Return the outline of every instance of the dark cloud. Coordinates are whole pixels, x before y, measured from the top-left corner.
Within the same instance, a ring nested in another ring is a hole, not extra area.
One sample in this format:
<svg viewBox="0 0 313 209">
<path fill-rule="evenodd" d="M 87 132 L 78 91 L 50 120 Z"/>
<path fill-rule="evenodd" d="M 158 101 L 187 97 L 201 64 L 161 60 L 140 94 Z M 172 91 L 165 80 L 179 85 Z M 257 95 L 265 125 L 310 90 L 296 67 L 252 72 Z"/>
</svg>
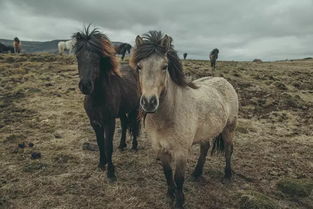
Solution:
<svg viewBox="0 0 313 209">
<path fill-rule="evenodd" d="M 310 46 L 313 41 L 313 26 L 310 22 L 313 18 L 313 0 L 296 1 L 292 0 L 267 0 L 259 1 L 239 0 L 235 1 L 227 0 L 212 1 L 200 0 L 169 0 L 165 1 L 133 0 L 116 1 L 94 0 L 40 0 L 0 0 L 0 20 L 1 38 L 11 38 L 16 35 L 26 40 L 45 40 L 69 38 L 73 32 L 80 30 L 84 24 L 92 23 L 101 28 L 113 41 L 125 41 L 133 43 L 134 37 L 149 30 L 161 30 L 173 37 L 175 46 L 179 53 L 188 52 L 190 58 L 207 59 L 209 51 L 216 47 L 220 49 L 220 58 L 227 60 L 250 60 L 256 58 L 268 60 L 307 57 L 313 55 L 313 50 Z"/>
</svg>

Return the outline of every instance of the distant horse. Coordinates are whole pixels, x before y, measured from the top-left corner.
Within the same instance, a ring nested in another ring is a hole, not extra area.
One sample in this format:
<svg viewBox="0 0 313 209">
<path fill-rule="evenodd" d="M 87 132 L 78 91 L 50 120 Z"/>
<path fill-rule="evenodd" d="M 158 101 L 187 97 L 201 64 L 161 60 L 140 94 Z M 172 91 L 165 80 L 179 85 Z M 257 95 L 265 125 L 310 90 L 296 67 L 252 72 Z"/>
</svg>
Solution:
<svg viewBox="0 0 313 209">
<path fill-rule="evenodd" d="M 131 66 L 136 69 L 139 74 L 139 79 L 142 95 L 140 101 L 140 105 L 145 114 L 145 128 L 152 141 L 152 146 L 157 152 L 157 156 L 161 161 L 168 186 L 168 195 L 172 200 L 176 199 L 176 208 L 183 208 L 184 200 L 183 188 L 185 168 L 188 154 L 193 144 L 200 144 L 200 156 L 192 176 L 196 179 L 202 175 L 203 171 L 203 166 L 210 146 L 210 142 L 213 138 L 213 145 L 212 152 L 217 151 L 225 151 L 226 163 L 224 181 L 230 181 L 232 175 L 231 164 L 231 157 L 233 149 L 233 142 L 234 132 L 238 115 L 238 96 L 232 85 L 223 78 L 218 78 L 204 77 L 194 81 L 193 83 L 188 83 L 185 78 L 180 60 L 172 44 L 172 38 L 159 32 L 151 31 L 141 37 L 137 35 L 136 42 L 136 46 L 130 60 Z M 171 166 L 172 162 L 176 168 L 174 178 Z"/>
<path fill-rule="evenodd" d="M 22 47 L 21 41 L 17 38 L 19 37 L 15 37 L 13 42 L 14 52 L 16 53 L 20 53 L 21 51 L 21 45 Z"/>
<path fill-rule="evenodd" d="M 209 56 L 210 56 L 211 67 L 212 67 L 214 71 L 216 67 L 216 62 L 218 58 L 219 50 L 216 48 L 211 51 Z"/>
<path fill-rule="evenodd" d="M 124 66 L 120 69 L 114 48 L 107 37 L 96 29 L 91 30 L 89 25 L 83 32 L 79 32 L 73 35 L 77 41 L 74 47 L 78 64 L 79 78 L 80 76 L 79 88 L 82 93 L 86 95 L 84 103 L 85 110 L 89 118 L 91 125 L 95 131 L 100 154 L 99 168 L 105 169 L 107 163 L 107 177 L 112 181 L 116 180 L 113 162 L 112 163 L 113 139 L 115 127 L 115 118 L 120 118 L 122 130 L 121 139 L 119 147 L 122 151 L 126 146 L 125 140 L 128 127 L 133 138 L 132 143 L 132 149 L 137 150 L 137 139 L 140 129 L 140 120 L 138 119 L 139 97 L 137 75 L 128 65 Z"/>
<path fill-rule="evenodd" d="M 58 44 L 59 55 L 60 54 L 62 55 L 66 49 L 67 51 L 68 49 L 68 53 L 71 54 L 73 48 L 76 42 L 76 40 L 74 39 L 66 41 L 60 41 Z"/>
<path fill-rule="evenodd" d="M 130 44 L 126 43 L 117 42 L 113 42 L 113 45 L 116 52 L 116 54 L 122 55 L 121 59 L 124 60 L 124 58 L 126 54 L 126 53 L 130 54 L 130 51 L 132 47 Z"/>
<path fill-rule="evenodd" d="M 0 53 L 6 53 L 11 52 L 9 53 L 14 53 L 14 47 L 10 46 L 7 46 L 1 43 L 0 44 Z"/>
<path fill-rule="evenodd" d="M 183 56 L 184 60 L 186 60 L 188 54 L 186 53 L 184 53 Z"/>
</svg>

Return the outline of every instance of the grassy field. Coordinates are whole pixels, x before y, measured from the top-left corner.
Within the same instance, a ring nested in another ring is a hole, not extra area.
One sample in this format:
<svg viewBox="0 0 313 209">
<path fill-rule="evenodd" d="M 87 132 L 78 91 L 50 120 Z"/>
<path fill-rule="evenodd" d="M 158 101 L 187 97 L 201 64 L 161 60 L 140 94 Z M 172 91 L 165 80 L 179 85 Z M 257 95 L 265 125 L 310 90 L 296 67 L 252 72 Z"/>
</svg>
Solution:
<svg viewBox="0 0 313 209">
<path fill-rule="evenodd" d="M 96 143 L 94 133 L 90 126 L 82 104 L 83 97 L 78 89 L 78 77 L 75 57 L 44 54 L 23 55 L 0 55 L 0 208 L 35 209 L 54 208 L 75 209 L 79 208 L 150 209 L 164 209 L 169 207 L 165 194 L 167 188 L 161 167 L 157 161 L 144 131 L 139 139 L 139 149 L 136 153 L 128 149 L 122 153 L 117 148 L 120 136 L 120 129 L 118 124 L 115 135 L 113 160 L 115 164 L 118 182 L 109 184 L 104 173 L 97 168 L 98 152 L 82 149 L 85 142 Z M 192 182 L 190 176 L 193 169 L 200 149 L 195 145 L 188 161 L 185 185 L 186 209 L 273 209 L 278 208 L 289 209 L 309 209 L 313 208 L 313 124 L 313 60 L 298 60 L 292 61 L 253 63 L 254 62 L 218 62 L 215 76 L 223 76 L 233 84 L 240 97 L 240 116 L 236 134 L 233 162 L 235 174 L 233 184 L 223 186 L 221 179 L 223 175 L 224 156 L 208 156 L 204 171 L 204 179 L 200 182 Z M 212 74 L 208 61 L 187 60 L 183 62 L 186 74 L 191 80 Z M 31 159 L 32 152 L 41 152 L 41 159 Z M 25 143 L 25 148 L 17 147 L 20 143 Z M 30 148 L 29 143 L 35 145 Z"/>
</svg>

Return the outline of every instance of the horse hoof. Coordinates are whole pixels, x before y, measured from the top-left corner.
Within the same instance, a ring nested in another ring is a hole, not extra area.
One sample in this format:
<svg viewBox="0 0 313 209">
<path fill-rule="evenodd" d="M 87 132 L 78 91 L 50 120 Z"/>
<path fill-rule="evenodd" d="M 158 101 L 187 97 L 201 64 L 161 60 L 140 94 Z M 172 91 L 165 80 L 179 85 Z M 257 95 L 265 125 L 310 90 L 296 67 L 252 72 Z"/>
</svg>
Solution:
<svg viewBox="0 0 313 209">
<path fill-rule="evenodd" d="M 184 206 L 179 204 L 175 204 L 175 209 L 184 209 Z"/>
<path fill-rule="evenodd" d="M 231 184 L 232 183 L 232 179 L 231 178 L 227 178 L 225 176 L 222 180 L 222 184 L 227 185 Z"/>
<path fill-rule="evenodd" d="M 173 203 L 175 199 L 175 197 L 174 192 L 168 191 L 167 193 L 167 197 L 170 203 Z"/>
<path fill-rule="evenodd" d="M 127 146 L 126 144 L 120 144 L 118 147 L 118 148 L 120 151 L 124 151 Z"/>
<path fill-rule="evenodd" d="M 204 185 L 208 183 L 208 180 L 202 176 L 192 176 L 191 179 L 191 181 L 202 184 Z"/>
<path fill-rule="evenodd" d="M 117 177 L 115 176 L 110 176 L 112 177 L 108 177 L 108 179 L 109 183 L 113 183 L 117 181 Z"/>
<path fill-rule="evenodd" d="M 107 170 L 106 169 L 106 165 L 104 164 L 98 164 L 98 168 L 102 170 L 103 171 Z"/>
<path fill-rule="evenodd" d="M 136 147 L 132 147 L 131 149 L 132 151 L 137 152 L 138 150 L 138 148 Z"/>
<path fill-rule="evenodd" d="M 191 176 L 191 181 L 196 182 L 198 182 L 202 176 L 201 172 L 200 174 L 196 172 L 193 172 Z"/>
<path fill-rule="evenodd" d="M 123 147 L 119 146 L 118 149 L 123 152 L 124 150 L 125 152 L 125 147 Z"/>
</svg>

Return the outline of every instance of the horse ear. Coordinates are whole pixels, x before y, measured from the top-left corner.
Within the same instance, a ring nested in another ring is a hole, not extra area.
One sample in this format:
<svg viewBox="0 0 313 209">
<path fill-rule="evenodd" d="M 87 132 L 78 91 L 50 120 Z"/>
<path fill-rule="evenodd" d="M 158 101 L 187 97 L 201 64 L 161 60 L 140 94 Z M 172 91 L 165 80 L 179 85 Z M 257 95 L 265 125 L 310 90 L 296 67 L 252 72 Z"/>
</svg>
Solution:
<svg viewBox="0 0 313 209">
<path fill-rule="evenodd" d="M 78 32 L 72 36 L 74 37 L 73 38 L 77 40 L 75 41 L 80 40 L 82 39 L 82 34 L 79 32 Z"/>
<path fill-rule="evenodd" d="M 167 50 L 170 49 L 172 43 L 172 39 L 173 40 L 170 36 L 166 35 L 162 38 L 161 42 L 161 46 L 167 49 Z"/>
<path fill-rule="evenodd" d="M 137 47 L 143 44 L 143 40 L 138 34 L 135 41 Z"/>
</svg>

